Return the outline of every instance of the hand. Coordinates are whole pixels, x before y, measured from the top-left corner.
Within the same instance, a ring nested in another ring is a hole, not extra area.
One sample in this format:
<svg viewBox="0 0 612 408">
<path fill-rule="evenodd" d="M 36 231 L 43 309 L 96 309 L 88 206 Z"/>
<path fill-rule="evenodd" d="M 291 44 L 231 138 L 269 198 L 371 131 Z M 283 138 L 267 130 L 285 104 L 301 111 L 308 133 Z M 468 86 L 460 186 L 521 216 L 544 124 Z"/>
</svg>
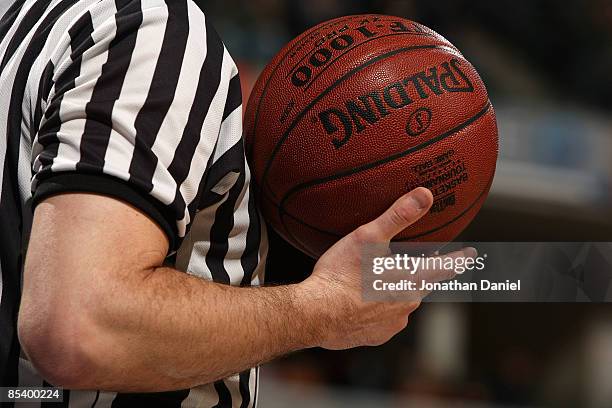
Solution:
<svg viewBox="0 0 612 408">
<path fill-rule="evenodd" d="M 396 235 L 425 215 L 433 203 L 432 193 L 426 188 L 420 187 L 399 198 L 386 212 L 373 221 L 360 227 L 330 248 L 318 261 L 311 276 L 301 284 L 311 302 L 316 302 L 320 305 L 316 308 L 320 321 L 316 344 L 321 347 L 335 350 L 367 345 L 372 346 L 383 344 L 407 326 L 410 314 L 419 306 L 421 297 L 415 297 L 415 301 L 373 302 L 362 301 L 361 273 L 364 244 L 386 244 L 374 246 L 382 249 L 375 256 L 388 256 L 388 243 Z M 438 281 L 452 278 L 454 274 L 447 271 L 429 271 L 418 271 L 417 277 L 431 281 Z M 445 256 L 466 256 L 465 252 L 459 251 Z"/>
</svg>

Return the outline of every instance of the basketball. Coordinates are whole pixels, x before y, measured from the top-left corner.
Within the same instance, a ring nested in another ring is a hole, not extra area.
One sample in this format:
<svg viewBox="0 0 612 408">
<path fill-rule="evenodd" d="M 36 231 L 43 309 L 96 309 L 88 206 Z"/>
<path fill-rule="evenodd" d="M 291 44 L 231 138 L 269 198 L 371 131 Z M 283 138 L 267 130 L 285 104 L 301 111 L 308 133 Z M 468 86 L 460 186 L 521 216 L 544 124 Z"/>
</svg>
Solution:
<svg viewBox="0 0 612 408">
<path fill-rule="evenodd" d="M 379 15 L 352 15 L 321 23 L 294 39 L 279 52 L 258 78 L 247 104 L 244 123 L 247 159 L 252 173 L 254 191 L 264 218 L 287 241 L 311 257 L 317 258 L 340 238 L 380 215 L 401 195 L 419 186 L 429 187 L 435 197 L 430 213 L 395 237 L 395 241 L 446 242 L 453 240 L 475 217 L 486 198 L 494 175 L 498 153 L 498 140 L 495 114 L 484 85 L 476 70 L 448 40 L 421 24 L 398 17 Z"/>
</svg>

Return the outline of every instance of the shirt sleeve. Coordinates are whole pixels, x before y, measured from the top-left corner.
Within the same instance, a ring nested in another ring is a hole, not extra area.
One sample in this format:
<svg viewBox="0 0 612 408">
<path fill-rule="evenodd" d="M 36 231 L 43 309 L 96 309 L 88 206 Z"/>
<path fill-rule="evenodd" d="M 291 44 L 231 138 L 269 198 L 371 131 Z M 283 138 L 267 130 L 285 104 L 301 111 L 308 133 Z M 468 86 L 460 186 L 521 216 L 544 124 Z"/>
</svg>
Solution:
<svg viewBox="0 0 612 408">
<path fill-rule="evenodd" d="M 187 233 L 205 189 L 207 170 L 211 167 L 222 124 L 232 78 L 237 77 L 237 68 L 214 29 L 193 1 L 133 0 L 100 1 L 81 15 L 67 32 L 66 46 L 57 45 L 41 81 L 44 96 L 40 102 L 40 119 L 32 150 L 33 178 L 32 182 L 33 206 L 49 196 L 65 192 L 92 192 L 119 198 L 142 210 L 160 225 L 168 236 L 174 252 Z"/>
<path fill-rule="evenodd" d="M 177 254 L 175 267 L 190 274 L 220 283 L 243 286 L 259 285 L 264 282 L 265 261 L 267 253 L 267 241 L 265 225 L 256 207 L 253 192 L 249 185 L 250 172 L 245 160 L 243 142 L 231 129 L 241 123 L 242 110 L 239 106 L 223 123 L 221 133 L 208 174 L 202 198 L 198 204 L 198 210 L 191 228 Z"/>
</svg>

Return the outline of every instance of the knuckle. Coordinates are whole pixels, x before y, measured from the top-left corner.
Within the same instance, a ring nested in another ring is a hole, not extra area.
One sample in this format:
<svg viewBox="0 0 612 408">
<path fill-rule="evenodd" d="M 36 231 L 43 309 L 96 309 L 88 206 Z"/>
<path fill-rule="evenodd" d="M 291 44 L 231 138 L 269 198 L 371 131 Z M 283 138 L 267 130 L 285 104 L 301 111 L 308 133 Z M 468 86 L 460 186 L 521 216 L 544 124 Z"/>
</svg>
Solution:
<svg viewBox="0 0 612 408">
<path fill-rule="evenodd" d="M 420 306 L 422 302 L 420 298 L 419 300 L 414 301 L 409 303 L 408 308 L 409 311 L 411 312 L 415 310 Z"/>
<path fill-rule="evenodd" d="M 390 215 L 391 220 L 394 224 L 399 225 L 403 225 L 410 222 L 411 218 L 411 214 L 409 210 L 399 206 L 394 206 L 396 207 L 391 208 Z"/>
<path fill-rule="evenodd" d="M 408 316 L 403 316 L 399 318 L 398 318 L 393 327 L 394 331 L 394 333 L 397 333 L 401 331 L 407 327 L 408 323 Z"/>
<path fill-rule="evenodd" d="M 390 337 L 391 337 L 402 330 L 403 330 L 404 327 L 402 319 L 399 319 L 393 323 L 390 329 L 391 329 Z"/>
<path fill-rule="evenodd" d="M 422 268 L 418 267 L 420 268 L 416 269 L 412 278 L 415 282 L 420 282 L 426 278 L 423 276 L 423 272 Z"/>
<path fill-rule="evenodd" d="M 357 243 L 366 243 L 371 241 L 372 239 L 372 234 L 371 229 L 367 224 L 359 227 L 354 231 L 353 235 Z"/>
<path fill-rule="evenodd" d="M 379 336 L 369 339 L 368 343 L 366 343 L 370 346 L 380 346 L 384 344 L 390 340 L 393 336 L 393 334 L 390 335 L 380 336 Z"/>
</svg>

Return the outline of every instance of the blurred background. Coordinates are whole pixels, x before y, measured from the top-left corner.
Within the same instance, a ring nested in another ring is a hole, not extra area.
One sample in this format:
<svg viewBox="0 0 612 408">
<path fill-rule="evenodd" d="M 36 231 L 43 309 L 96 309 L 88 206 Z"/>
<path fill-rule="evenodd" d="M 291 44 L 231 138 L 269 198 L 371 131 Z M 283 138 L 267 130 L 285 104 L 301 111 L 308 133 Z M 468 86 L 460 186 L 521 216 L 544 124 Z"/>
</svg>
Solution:
<svg viewBox="0 0 612 408">
<path fill-rule="evenodd" d="M 429 0 L 229 0 L 202 2 L 241 70 L 245 99 L 259 72 L 284 44 L 308 28 L 330 18 L 348 14 L 367 13 L 390 14 L 412 19 L 431 27 L 455 44 L 479 71 L 486 84 L 497 113 L 500 136 L 500 158 L 490 197 L 479 215 L 459 239 L 467 241 L 612 241 L 612 0 L 521 1 Z M 427 303 L 420 308 L 405 331 L 383 347 L 334 352 L 308 349 L 263 366 L 259 393 L 261 406 L 268 408 L 333 407 L 612 407 L 612 304 L 477 304 Z M 268 280 L 281 283 L 299 281 L 309 274 L 313 262 L 272 235 Z"/>
</svg>

